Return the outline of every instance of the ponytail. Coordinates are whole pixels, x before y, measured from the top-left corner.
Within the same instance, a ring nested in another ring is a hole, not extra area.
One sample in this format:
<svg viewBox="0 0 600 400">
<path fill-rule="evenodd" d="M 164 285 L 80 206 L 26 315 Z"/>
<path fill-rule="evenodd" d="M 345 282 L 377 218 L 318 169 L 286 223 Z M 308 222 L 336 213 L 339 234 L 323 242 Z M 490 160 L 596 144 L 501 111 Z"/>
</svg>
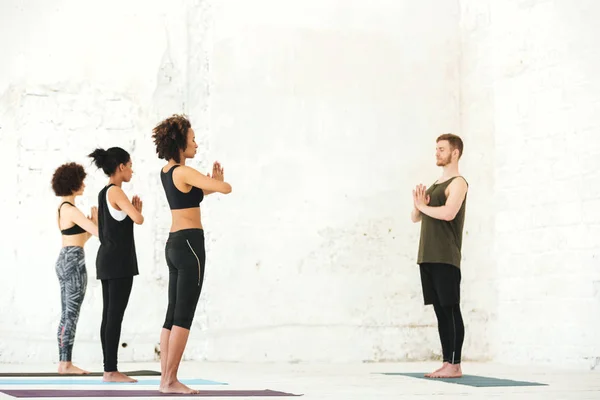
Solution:
<svg viewBox="0 0 600 400">
<path fill-rule="evenodd" d="M 100 169 L 108 176 L 113 175 L 116 171 L 120 164 L 127 164 L 130 160 L 130 156 L 128 152 L 119 147 L 113 147 L 106 150 L 99 148 L 96 149 L 87 156 L 92 158 L 95 165 Z"/>
</svg>

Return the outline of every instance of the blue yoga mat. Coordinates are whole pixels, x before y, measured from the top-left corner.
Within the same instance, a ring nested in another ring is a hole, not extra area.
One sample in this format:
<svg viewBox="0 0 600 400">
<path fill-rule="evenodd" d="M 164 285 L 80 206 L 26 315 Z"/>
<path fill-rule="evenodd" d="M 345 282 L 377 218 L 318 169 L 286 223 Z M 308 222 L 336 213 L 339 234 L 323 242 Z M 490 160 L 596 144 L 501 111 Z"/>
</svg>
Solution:
<svg viewBox="0 0 600 400">
<path fill-rule="evenodd" d="M 138 382 L 132 383 L 103 382 L 101 378 L 94 379 L 78 378 L 37 379 L 4 379 L 0 378 L 0 386 L 11 385 L 138 385 L 145 386 L 154 385 L 158 386 L 160 383 L 160 379 L 139 379 Z M 180 380 L 183 384 L 190 385 L 227 385 L 227 383 L 201 379 L 182 379 Z"/>
</svg>

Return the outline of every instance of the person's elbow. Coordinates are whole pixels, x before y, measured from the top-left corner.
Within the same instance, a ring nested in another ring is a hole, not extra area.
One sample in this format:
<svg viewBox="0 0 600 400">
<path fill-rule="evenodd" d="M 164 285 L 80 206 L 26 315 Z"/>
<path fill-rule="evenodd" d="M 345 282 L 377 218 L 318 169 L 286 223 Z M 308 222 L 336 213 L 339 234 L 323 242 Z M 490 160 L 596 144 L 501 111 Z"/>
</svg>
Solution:
<svg viewBox="0 0 600 400">
<path fill-rule="evenodd" d="M 222 190 L 220 192 L 224 194 L 228 194 L 232 192 L 232 186 L 228 183 L 224 182 Z"/>
<path fill-rule="evenodd" d="M 454 220 L 455 219 L 457 214 L 458 214 L 458 210 L 452 210 L 448 209 L 444 214 L 442 219 L 445 221 L 449 222 Z"/>
</svg>

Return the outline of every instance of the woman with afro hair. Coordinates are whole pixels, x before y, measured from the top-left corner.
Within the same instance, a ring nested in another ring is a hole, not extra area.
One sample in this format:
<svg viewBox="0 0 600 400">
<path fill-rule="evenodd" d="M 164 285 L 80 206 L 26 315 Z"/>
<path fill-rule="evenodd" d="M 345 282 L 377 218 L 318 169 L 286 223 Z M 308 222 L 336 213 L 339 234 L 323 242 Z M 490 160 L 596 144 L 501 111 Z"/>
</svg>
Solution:
<svg viewBox="0 0 600 400">
<path fill-rule="evenodd" d="M 178 381 L 177 374 L 180 363 L 187 341 L 202 287 L 204 274 L 205 261 L 204 233 L 201 221 L 200 203 L 206 195 L 216 192 L 227 194 L 232 190 L 230 183 L 224 182 L 224 170 L 218 162 L 213 163 L 212 176 L 203 174 L 186 164 L 186 160 L 194 158 L 198 146 L 195 141 L 195 134 L 188 119 L 180 115 L 174 115 L 161 122 L 154 128 L 152 137 L 156 146 L 158 157 L 167 161 L 160 173 L 162 183 L 171 212 L 172 222 L 165 250 L 166 262 L 169 270 L 168 301 L 166 316 L 160 338 L 161 366 L 161 381 L 159 390 L 164 393 L 173 393 L 194 394 L 199 393 Z"/>
<path fill-rule="evenodd" d="M 83 194 L 85 187 L 84 180 L 87 174 L 81 165 L 71 162 L 59 166 L 55 171 L 51 181 L 51 185 L 55 195 L 62 199 L 57 210 L 57 223 L 62 235 L 62 246 L 55 267 L 60 286 L 61 298 L 61 316 L 57 334 L 59 353 L 59 374 L 88 374 L 89 372 L 81 369 L 72 364 L 72 354 L 77 324 L 81 307 L 85 296 L 87 285 L 87 271 L 85 261 L 84 245 L 91 236 L 98 236 L 97 219 L 97 207 L 92 207 L 90 216 L 86 217 L 75 205 L 75 198 Z"/>
</svg>

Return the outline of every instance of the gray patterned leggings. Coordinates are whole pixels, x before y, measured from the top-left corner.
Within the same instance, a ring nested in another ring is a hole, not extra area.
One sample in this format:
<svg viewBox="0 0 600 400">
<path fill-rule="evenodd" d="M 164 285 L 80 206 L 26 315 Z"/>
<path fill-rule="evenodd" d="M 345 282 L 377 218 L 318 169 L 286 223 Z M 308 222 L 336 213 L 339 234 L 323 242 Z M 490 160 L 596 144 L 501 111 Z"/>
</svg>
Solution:
<svg viewBox="0 0 600 400">
<path fill-rule="evenodd" d="M 61 293 L 61 306 L 62 304 L 61 318 L 57 334 L 59 350 L 59 357 L 60 361 L 71 361 L 72 352 L 77 324 L 80 310 L 85 295 L 87 284 L 87 273 L 85 263 L 85 255 L 82 247 L 74 246 L 68 246 L 61 249 L 56 265 L 56 271 L 60 285 Z"/>
</svg>

